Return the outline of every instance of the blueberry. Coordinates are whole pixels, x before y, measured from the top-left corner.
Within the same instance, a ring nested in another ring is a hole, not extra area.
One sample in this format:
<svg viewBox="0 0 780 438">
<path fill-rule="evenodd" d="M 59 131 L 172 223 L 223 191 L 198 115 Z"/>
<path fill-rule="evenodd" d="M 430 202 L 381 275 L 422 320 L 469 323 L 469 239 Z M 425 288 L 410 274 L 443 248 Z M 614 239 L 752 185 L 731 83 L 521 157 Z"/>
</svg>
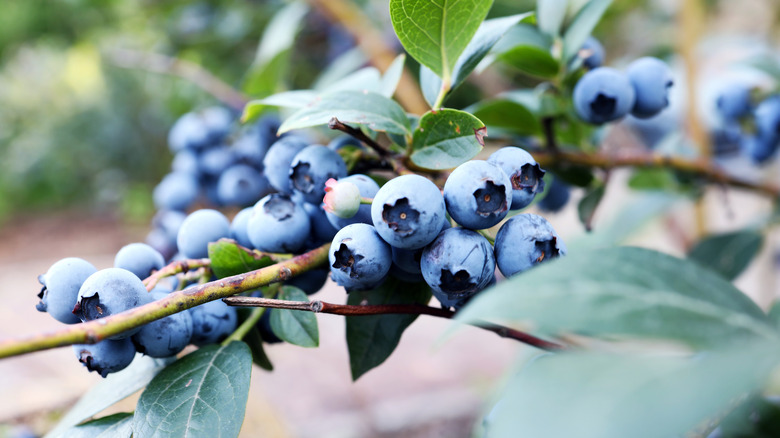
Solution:
<svg viewBox="0 0 780 438">
<path fill-rule="evenodd" d="M 175 243 L 178 232 L 187 215 L 181 211 L 171 210 L 159 210 L 152 219 L 152 225 L 153 227 L 162 231 Z"/>
<path fill-rule="evenodd" d="M 255 203 L 270 191 L 270 186 L 268 182 L 261 172 L 250 166 L 242 164 L 230 166 L 220 177 L 217 184 L 217 195 L 220 201 L 224 205 L 243 206 L 251 205 Z"/>
<path fill-rule="evenodd" d="M 426 282 L 431 288 L 434 295 L 444 306 L 449 307 L 454 306 L 485 288 L 489 283 L 494 275 L 495 263 L 493 248 L 485 238 L 476 232 L 462 228 L 452 228 L 441 232 L 435 240 L 423 250 L 420 263 L 422 274 Z"/>
<path fill-rule="evenodd" d="M 236 162 L 236 156 L 233 150 L 224 145 L 206 149 L 199 157 L 199 167 L 201 172 L 206 175 L 217 177 L 227 170 L 231 166 Z"/>
<path fill-rule="evenodd" d="M 102 318 L 128 310 L 148 303 L 152 300 L 141 280 L 132 272 L 119 268 L 109 268 L 98 271 L 87 278 L 79 290 L 77 302 L 73 309 L 73 313 L 77 315 L 83 322 Z M 128 332 L 123 333 L 114 337 L 116 339 L 124 338 L 138 332 L 140 327 Z"/>
<path fill-rule="evenodd" d="M 243 131 L 233 145 L 236 154 L 239 160 L 243 162 L 251 165 L 259 170 L 263 169 L 263 159 L 271 146 L 277 139 L 276 133 L 280 125 L 278 116 L 268 115 L 260 118 L 254 125 Z"/>
<path fill-rule="evenodd" d="M 153 229 L 146 235 L 145 242 L 161 254 L 166 260 L 170 260 L 177 251 L 176 241 L 165 234 L 166 233 L 159 229 Z"/>
<path fill-rule="evenodd" d="M 483 229 L 492 227 L 501 221 L 507 214 L 512 201 L 513 187 L 507 174 L 498 166 L 490 162 L 478 160 L 472 160 L 462 164 L 455 169 L 447 179 L 443 191 L 447 211 L 453 220 L 464 227 L 472 229 Z"/>
<path fill-rule="evenodd" d="M 183 115 L 176 121 L 170 130 L 168 136 L 168 144 L 171 151 L 176 153 L 185 149 L 199 149 L 207 143 L 209 138 L 209 134 L 208 130 L 197 113 L 191 112 Z"/>
<path fill-rule="evenodd" d="M 601 66 L 603 63 L 605 56 L 605 51 L 603 46 L 596 38 L 589 36 L 585 41 L 579 52 L 579 56 L 583 58 L 583 64 L 587 69 L 592 70 Z"/>
<path fill-rule="evenodd" d="M 421 269 L 420 262 L 422 255 L 423 247 L 415 250 L 401 249 L 392 247 L 392 258 L 393 264 L 391 268 L 391 274 L 404 281 L 409 282 L 415 282 L 424 281 Z"/>
<path fill-rule="evenodd" d="M 643 57 L 632 62 L 627 68 L 626 73 L 635 91 L 635 99 L 631 114 L 639 118 L 649 118 L 659 113 L 669 105 L 669 90 L 674 83 L 672 72 L 666 63 L 654 57 Z"/>
<path fill-rule="evenodd" d="M 740 151 L 743 140 L 743 132 L 738 122 L 730 122 L 724 126 L 713 130 L 710 134 L 710 140 L 713 156 L 718 157 L 729 155 Z"/>
<path fill-rule="evenodd" d="M 723 88 L 716 99 L 716 106 L 718 114 L 726 121 L 733 121 L 749 115 L 752 111 L 751 87 L 743 83 L 732 83 Z"/>
<path fill-rule="evenodd" d="M 564 182 L 559 178 L 553 179 L 553 181 L 545 197 L 540 200 L 538 204 L 539 208 L 545 211 L 554 212 L 560 211 L 568 202 L 570 198 L 570 186 Z"/>
<path fill-rule="evenodd" d="M 299 288 L 308 295 L 314 294 L 322 289 L 326 282 L 330 271 L 327 269 L 312 269 L 296 276 L 289 280 L 285 281 L 285 285 L 293 286 Z"/>
<path fill-rule="evenodd" d="M 40 302 L 36 305 L 36 309 L 42 312 L 47 312 L 58 321 L 67 324 L 74 324 L 82 321 L 72 313 L 74 307 L 78 299 L 78 292 L 85 280 L 97 270 L 91 263 L 79 258 L 65 258 L 54 263 L 45 274 L 39 276 L 38 278 L 43 287 L 38 295 Z"/>
<path fill-rule="evenodd" d="M 293 201 L 289 196 L 277 193 L 269 195 L 260 200 L 253 208 L 253 213 L 248 222 L 247 229 L 247 234 L 254 247 L 261 251 L 277 253 L 284 252 L 295 252 L 301 249 L 309 236 L 311 228 L 309 217 L 301 205 Z"/>
<path fill-rule="evenodd" d="M 441 228 L 441 224 L 445 217 L 445 206 L 444 199 L 438 187 L 429 180 L 421 176 L 412 174 L 396 177 L 385 184 L 375 195 L 371 208 L 372 221 L 377 232 L 385 241 L 395 247 L 407 249 L 415 249 L 423 247 L 435 239 Z"/>
<path fill-rule="evenodd" d="M 277 190 L 284 193 L 289 193 L 292 189 L 290 183 L 290 166 L 297 153 L 310 144 L 304 139 L 298 136 L 293 135 L 289 135 L 281 138 L 270 147 L 263 161 L 264 170 L 266 177 L 271 185 Z"/>
<path fill-rule="evenodd" d="M 139 332 L 132 336 L 132 341 L 137 351 L 148 356 L 158 358 L 169 357 L 175 355 L 184 349 L 191 341 L 193 330 L 193 323 L 190 311 L 183 311 L 157 320 L 142 326 Z M 157 300 L 165 297 L 166 291 L 158 291 L 156 289 L 151 292 L 153 299 Z"/>
<path fill-rule="evenodd" d="M 358 208 L 358 212 L 351 218 L 341 218 L 330 212 L 326 212 L 327 218 L 330 222 L 337 230 L 354 223 L 361 223 L 372 224 L 371 205 L 363 204 Z M 373 198 L 379 190 L 379 186 L 374 180 L 367 176 L 362 174 L 356 174 L 339 179 L 338 182 L 348 182 L 356 185 L 360 192 L 360 196 L 364 198 Z"/>
<path fill-rule="evenodd" d="M 536 195 L 544 190 L 545 184 L 543 179 L 545 172 L 536 162 L 530 154 L 521 148 L 513 146 L 505 146 L 490 155 L 487 161 L 499 167 L 509 178 L 512 188 L 511 204 L 510 209 L 515 210 L 523 208 L 527 206 L 532 202 Z"/>
<path fill-rule="evenodd" d="M 133 273 L 141 279 L 147 278 L 154 271 L 161 269 L 165 264 L 164 257 L 156 250 L 149 245 L 142 243 L 131 243 L 121 248 L 114 258 L 114 267 L 125 269 Z"/>
<path fill-rule="evenodd" d="M 627 76 L 610 67 L 599 67 L 588 72 L 579 80 L 574 89 L 573 98 L 574 105 L 578 114 L 584 121 L 594 124 L 601 124 L 616 120 L 628 114 L 634 106 L 635 100 L 635 91 Z"/>
<path fill-rule="evenodd" d="M 333 226 L 322 207 L 304 202 L 302 206 L 309 217 L 311 232 L 315 240 L 322 242 L 331 241 L 335 235 L 338 229 Z"/>
<path fill-rule="evenodd" d="M 302 194 L 306 202 L 319 205 L 323 200 L 325 193 L 325 183 L 329 178 L 338 179 L 347 176 L 346 165 L 339 154 L 325 146 L 319 145 L 310 145 L 298 152 L 292 160 L 289 176 L 292 189 Z"/>
<path fill-rule="evenodd" d="M 760 102 L 757 106 L 754 113 L 757 135 L 769 144 L 776 148 L 780 140 L 780 95 L 773 95 Z"/>
<path fill-rule="evenodd" d="M 185 149 L 176 153 L 171 164 L 171 170 L 174 172 L 178 172 L 187 173 L 196 176 L 200 175 L 199 159 L 197 153 L 189 149 Z"/>
<path fill-rule="evenodd" d="M 180 228 L 177 237 L 177 245 L 180 252 L 185 258 L 204 258 L 208 257 L 208 243 L 230 236 L 229 223 L 228 219 L 219 211 L 210 209 L 202 209 L 194 212 L 187 216 Z"/>
<path fill-rule="evenodd" d="M 503 224 L 496 236 L 495 245 L 495 251 L 496 259 L 500 272 L 506 277 L 525 271 L 542 262 L 566 254 L 565 246 L 547 220 L 540 216 L 531 213 L 516 215 Z"/>
<path fill-rule="evenodd" d="M 366 149 L 361 142 L 350 135 L 345 134 L 337 137 L 328 143 L 327 147 L 332 150 L 335 151 L 349 147 L 360 149 Z"/>
<path fill-rule="evenodd" d="M 135 347 L 129 338 L 117 340 L 107 339 L 93 345 L 83 344 L 76 344 L 72 346 L 74 352 L 79 361 L 90 371 L 95 371 L 105 378 L 110 373 L 119 371 L 130 365 L 135 355 Z"/>
<path fill-rule="evenodd" d="M 191 206 L 197 198 L 199 193 L 199 184 L 197 178 L 191 174 L 180 172 L 174 172 L 166 175 L 154 189 L 153 194 L 153 200 L 157 209 L 176 210 L 185 210 Z"/>
<path fill-rule="evenodd" d="M 359 223 L 346 226 L 337 233 L 332 242 L 329 252 L 329 261 L 332 278 L 335 282 L 349 291 L 372 288 L 385 277 L 389 271 L 392 261 L 391 247 L 378 235 L 374 227 L 366 224 Z"/>
<path fill-rule="evenodd" d="M 200 305 L 189 310 L 191 315 L 193 328 L 192 333 L 191 343 L 197 346 L 202 346 L 217 343 L 222 341 L 226 338 L 236 329 L 237 323 L 237 314 L 235 308 L 229 306 L 220 300 L 216 300 Z"/>
<path fill-rule="evenodd" d="M 770 139 L 757 135 L 744 135 L 740 140 L 740 147 L 744 155 L 750 158 L 755 164 L 762 164 L 772 157 L 775 153 L 777 149 L 777 144 Z"/>
<path fill-rule="evenodd" d="M 230 237 L 235 240 L 241 245 L 248 248 L 254 248 L 248 236 L 247 231 L 248 222 L 253 212 L 253 207 L 248 207 L 241 210 L 233 219 L 230 226 Z"/>
<path fill-rule="evenodd" d="M 217 106 L 202 109 L 199 114 L 208 134 L 208 141 L 212 143 L 220 142 L 225 137 L 229 134 L 234 118 L 230 110 L 226 108 Z"/>
</svg>

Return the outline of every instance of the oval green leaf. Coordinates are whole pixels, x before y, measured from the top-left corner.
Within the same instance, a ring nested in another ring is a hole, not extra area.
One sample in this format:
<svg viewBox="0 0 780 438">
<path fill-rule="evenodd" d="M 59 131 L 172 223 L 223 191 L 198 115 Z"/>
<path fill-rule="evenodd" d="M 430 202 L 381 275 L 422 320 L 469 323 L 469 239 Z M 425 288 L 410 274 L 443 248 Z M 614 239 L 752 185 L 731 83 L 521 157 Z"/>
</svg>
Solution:
<svg viewBox="0 0 780 438">
<path fill-rule="evenodd" d="M 133 413 L 119 413 L 93 420 L 65 431 L 62 436 L 69 438 L 130 438 L 133 432 L 132 425 Z"/>
<path fill-rule="evenodd" d="M 563 38 L 563 59 L 568 60 L 575 56 L 600 20 L 603 15 L 612 2 L 612 0 L 592 0 L 583 6 L 579 11 L 565 31 Z"/>
<path fill-rule="evenodd" d="M 319 337 L 318 326 L 315 314 L 311 312 L 298 310 L 280 309 L 276 308 L 271 310 L 270 321 L 272 331 L 282 340 L 292 344 L 308 348 L 319 346 Z M 308 297 L 303 291 L 295 287 L 289 286 L 283 286 L 280 290 L 278 298 L 282 300 L 308 302 Z"/>
<path fill-rule="evenodd" d="M 450 82 L 454 68 L 461 54 L 469 43 L 488 13 L 493 0 L 471 0 L 467 1 L 451 0 L 391 0 L 389 5 L 392 24 L 399 39 L 407 52 L 421 64 L 429 68 L 445 81 Z"/>
<path fill-rule="evenodd" d="M 505 99 L 498 99 L 494 100 L 481 102 L 470 109 L 473 115 L 482 120 L 489 129 L 497 128 L 503 131 L 524 135 L 532 135 L 540 132 L 540 125 L 537 119 L 529 108 L 519 103 Z"/>
<path fill-rule="evenodd" d="M 252 365 L 252 354 L 244 342 L 232 342 L 227 345 L 209 345 L 185 356 L 169 366 L 155 377 L 140 397 L 133 420 L 134 436 L 153 437 L 184 436 L 237 437 L 244 419 Z"/>
<path fill-rule="evenodd" d="M 211 268 L 213 272 L 218 278 L 222 278 L 247 272 L 275 264 L 275 261 L 268 255 L 250 250 L 239 245 L 235 241 L 228 239 L 221 239 L 216 242 L 209 243 L 208 248 L 209 258 L 211 261 Z"/>
<path fill-rule="evenodd" d="M 690 251 L 688 255 L 690 259 L 723 275 L 726 279 L 733 280 L 745 269 L 761 249 L 763 242 L 763 234 L 755 230 L 743 230 L 734 232 L 708 236 L 699 241 Z"/>
<path fill-rule="evenodd" d="M 560 65 L 556 59 L 551 55 L 549 51 L 534 46 L 524 45 L 519 45 L 499 55 L 498 59 L 528 75 L 548 79 L 555 77 L 559 73 Z"/>
<path fill-rule="evenodd" d="M 429 169 L 446 169 L 453 168 L 473 158 L 484 146 L 484 138 L 487 134 L 487 130 L 483 122 L 471 114 L 466 112 L 452 109 L 443 109 L 438 111 L 431 111 L 423 115 L 413 137 L 413 153 L 410 159 L 418 166 Z"/>
</svg>

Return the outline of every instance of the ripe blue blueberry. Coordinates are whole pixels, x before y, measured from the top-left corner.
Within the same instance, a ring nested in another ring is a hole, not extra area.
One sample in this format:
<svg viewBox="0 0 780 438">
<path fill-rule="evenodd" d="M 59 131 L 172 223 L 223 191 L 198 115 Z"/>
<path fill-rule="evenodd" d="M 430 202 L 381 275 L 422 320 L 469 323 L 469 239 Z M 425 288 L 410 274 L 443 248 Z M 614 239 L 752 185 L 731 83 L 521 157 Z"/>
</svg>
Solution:
<svg viewBox="0 0 780 438">
<path fill-rule="evenodd" d="M 171 168 L 172 172 L 181 172 L 190 174 L 194 176 L 200 175 L 200 168 L 198 154 L 194 151 L 187 148 L 176 153 L 171 164 Z"/>
<path fill-rule="evenodd" d="M 545 172 L 528 152 L 518 147 L 512 146 L 505 146 L 490 155 L 487 161 L 499 167 L 508 176 L 511 183 L 512 192 L 510 209 L 515 210 L 523 208 L 527 206 L 532 202 L 536 195 L 544 190 L 545 184 L 543 179 Z"/>
<path fill-rule="evenodd" d="M 135 347 L 129 338 L 117 340 L 107 339 L 93 345 L 85 344 L 76 344 L 72 347 L 75 354 L 78 359 L 90 372 L 95 371 L 104 378 L 110 373 L 116 372 L 128 367 L 136 355 Z"/>
<path fill-rule="evenodd" d="M 331 223 L 322 207 L 317 205 L 307 203 L 303 202 L 302 206 L 309 217 L 310 221 L 311 235 L 316 241 L 321 242 L 331 241 L 338 230 Z"/>
<path fill-rule="evenodd" d="M 190 207 L 197 198 L 199 194 L 199 184 L 197 178 L 191 174 L 182 172 L 174 172 L 166 175 L 157 186 L 153 189 L 153 200 L 157 209 L 176 210 L 185 210 Z"/>
<path fill-rule="evenodd" d="M 132 272 L 119 268 L 109 268 L 98 271 L 87 278 L 79 290 L 76 304 L 73 309 L 73 313 L 79 317 L 83 322 L 102 318 L 128 310 L 148 303 L 152 301 L 151 297 L 140 279 Z M 118 339 L 130 336 L 139 331 L 140 327 L 116 336 L 113 339 Z"/>
<path fill-rule="evenodd" d="M 289 193 L 292 189 L 289 176 L 290 166 L 296 154 L 310 144 L 307 140 L 299 136 L 292 135 L 288 135 L 279 139 L 270 147 L 263 160 L 264 172 L 271 186 L 283 193 Z"/>
<path fill-rule="evenodd" d="M 363 204 L 358 207 L 358 211 L 352 218 L 341 218 L 330 212 L 326 212 L 327 219 L 337 230 L 354 223 L 359 223 L 372 224 L 371 205 Z M 361 198 L 373 198 L 379 190 L 379 186 L 374 180 L 367 176 L 362 174 L 357 174 L 344 177 L 339 179 L 338 182 L 348 182 L 354 184 L 359 189 Z"/>
<path fill-rule="evenodd" d="M 187 216 L 184 212 L 173 210 L 159 210 L 152 219 L 152 225 L 155 229 L 159 229 L 164 232 L 167 237 L 173 240 L 174 244 L 180 228 Z"/>
<path fill-rule="evenodd" d="M 546 195 L 538 203 L 539 208 L 545 211 L 554 212 L 560 211 L 568 202 L 570 197 L 570 186 L 564 182 L 559 178 L 555 178 L 552 183 Z"/>
<path fill-rule="evenodd" d="M 438 187 L 431 181 L 421 176 L 412 174 L 399 176 L 386 183 L 376 194 L 371 206 L 372 221 L 377 232 L 386 242 L 395 247 L 407 249 L 415 249 L 423 247 L 435 239 L 441 229 L 441 225 L 446 215 L 444 199 Z"/>
<path fill-rule="evenodd" d="M 206 150 L 199 156 L 199 170 L 205 175 L 216 177 L 220 175 L 236 162 L 236 156 L 234 151 L 230 148 L 224 145 L 220 145 Z"/>
<path fill-rule="evenodd" d="M 192 319 L 192 332 L 191 343 L 197 346 L 202 346 L 215 343 L 220 342 L 226 338 L 236 329 L 237 323 L 237 316 L 236 309 L 227 305 L 220 300 L 217 300 L 189 309 Z"/>
<path fill-rule="evenodd" d="M 347 176 L 346 164 L 338 153 L 322 145 L 310 145 L 298 152 L 292 160 L 289 176 L 292 189 L 302 194 L 305 201 L 310 203 L 319 205 L 323 200 L 325 193 L 325 183 L 329 178 L 337 179 Z"/>
<path fill-rule="evenodd" d="M 506 216 L 512 203 L 513 187 L 507 174 L 498 166 L 490 162 L 478 160 L 472 160 L 462 164 L 455 169 L 446 180 L 443 191 L 447 211 L 454 221 L 466 228 L 475 229 L 485 229 L 497 224 Z"/>
<path fill-rule="evenodd" d="M 253 207 L 253 213 L 247 224 L 247 234 L 254 247 L 261 251 L 277 253 L 284 252 L 295 252 L 302 248 L 309 236 L 311 228 L 310 219 L 306 212 L 301 205 L 295 202 L 287 195 L 277 193 L 266 196 Z"/>
<path fill-rule="evenodd" d="M 154 271 L 161 269 L 165 264 L 164 257 L 156 250 L 149 245 L 142 243 L 131 243 L 121 248 L 116 255 L 114 261 L 114 267 L 125 269 L 133 273 L 141 279 L 145 279 Z"/>
<path fill-rule="evenodd" d="M 735 121 L 751 114 L 752 110 L 751 88 L 747 84 L 741 83 L 732 83 L 723 88 L 716 99 L 716 107 L 719 115 L 726 121 Z"/>
<path fill-rule="evenodd" d="M 208 143 L 209 137 L 208 129 L 202 121 L 200 116 L 196 112 L 191 112 L 183 115 L 176 121 L 170 130 L 168 136 L 168 142 L 169 148 L 172 152 L 176 153 L 185 149 L 199 149 Z"/>
<path fill-rule="evenodd" d="M 768 144 L 772 145 L 773 149 L 776 149 L 780 140 L 780 95 L 773 95 L 760 102 L 756 108 L 754 113 L 757 135 L 759 137 Z"/>
<path fill-rule="evenodd" d="M 233 219 L 230 226 L 230 237 L 235 240 L 241 245 L 248 248 L 254 248 L 248 236 L 247 231 L 248 222 L 253 212 L 253 207 L 248 207 L 241 210 Z"/>
<path fill-rule="evenodd" d="M 230 167 L 223 172 L 219 177 L 217 185 L 217 195 L 222 205 L 243 206 L 251 205 L 270 192 L 270 186 L 263 174 L 251 166 L 243 164 L 238 164 Z"/>
<path fill-rule="evenodd" d="M 603 64 L 605 56 L 605 51 L 603 46 L 596 38 L 589 36 L 585 41 L 579 52 L 579 56 L 583 57 L 583 64 L 587 69 L 592 70 L 599 67 Z"/>
<path fill-rule="evenodd" d="M 208 243 L 230 236 L 229 223 L 228 219 L 219 211 L 210 209 L 202 209 L 194 212 L 187 216 L 180 228 L 177 237 L 177 243 L 179 251 L 185 258 L 204 258 L 208 257 Z"/>
<path fill-rule="evenodd" d="M 540 263 L 566 254 L 565 246 L 547 220 L 540 216 L 531 213 L 516 215 L 503 224 L 496 236 L 495 245 L 495 255 L 499 270 L 506 277 L 525 271 Z"/>
<path fill-rule="evenodd" d="M 329 252 L 329 261 L 332 278 L 335 282 L 349 291 L 366 289 L 376 286 L 388 274 L 392 261 L 391 247 L 378 235 L 374 227 L 366 224 L 359 223 L 346 226 L 337 233 L 332 242 Z"/>
<path fill-rule="evenodd" d="M 71 257 L 59 260 L 52 265 L 46 273 L 37 277 L 43 287 L 38 295 L 40 301 L 36 306 L 37 311 L 47 312 L 58 321 L 67 324 L 74 324 L 82 321 L 72 313 L 78 298 L 78 291 L 86 279 L 97 271 L 93 265 L 83 259 Z"/>
<path fill-rule="evenodd" d="M 213 143 L 220 142 L 226 136 L 229 134 L 234 118 L 232 112 L 226 108 L 217 106 L 215 106 L 205 108 L 199 112 L 202 121 L 208 132 L 208 142 Z"/>
<path fill-rule="evenodd" d="M 152 322 L 141 327 L 140 331 L 131 337 L 137 351 L 151 357 L 160 358 L 173 356 L 183 350 L 190 342 L 193 331 L 191 311 L 183 311 Z M 154 300 L 162 299 L 167 295 L 166 291 L 160 290 L 152 290 L 151 295 Z"/>
<path fill-rule="evenodd" d="M 626 73 L 635 91 L 635 99 L 631 114 L 636 117 L 643 118 L 648 118 L 656 115 L 669 105 L 668 91 L 674 83 L 672 71 L 665 62 L 653 57 L 643 57 L 632 62 L 627 68 Z"/>
<path fill-rule="evenodd" d="M 462 228 L 452 228 L 441 232 L 435 240 L 423 250 L 420 262 L 422 274 L 426 282 L 430 286 L 435 297 L 446 307 L 455 306 L 472 296 L 486 287 L 493 277 L 495 269 L 495 261 L 493 249 L 488 240 L 476 232 Z"/>
<path fill-rule="evenodd" d="M 635 100 L 635 91 L 627 76 L 614 69 L 607 67 L 599 67 L 588 72 L 579 80 L 575 87 L 573 95 L 574 106 L 581 119 L 593 124 L 601 124 L 616 120 L 628 114 L 634 106 Z"/>
<path fill-rule="evenodd" d="M 314 294 L 322 289 L 326 282 L 330 271 L 327 269 L 312 269 L 285 281 L 285 285 L 293 286 L 299 288 L 308 295 Z"/>
</svg>

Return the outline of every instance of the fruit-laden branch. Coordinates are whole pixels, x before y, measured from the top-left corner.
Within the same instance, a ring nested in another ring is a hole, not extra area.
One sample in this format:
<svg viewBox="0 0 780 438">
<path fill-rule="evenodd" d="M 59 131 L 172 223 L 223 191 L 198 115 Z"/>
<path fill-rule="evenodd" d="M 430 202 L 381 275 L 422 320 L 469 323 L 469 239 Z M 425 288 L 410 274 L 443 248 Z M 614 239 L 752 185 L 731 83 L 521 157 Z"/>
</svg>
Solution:
<svg viewBox="0 0 780 438">
<path fill-rule="evenodd" d="M 780 197 L 780 187 L 772 184 L 748 181 L 730 175 L 706 159 L 692 159 L 648 153 L 628 155 L 611 155 L 604 153 L 588 153 L 559 150 L 557 152 L 537 151 L 532 151 L 532 155 L 541 166 L 552 166 L 566 164 L 606 169 L 611 169 L 621 167 L 658 168 L 674 170 L 703 178 L 716 183 L 751 190 L 775 198 Z"/>
<path fill-rule="evenodd" d="M 0 358 L 8 357 L 73 344 L 93 344 L 107 338 L 172 314 L 212 301 L 288 279 L 301 273 L 320 266 L 327 262 L 329 243 L 318 248 L 288 260 L 261 269 L 238 275 L 227 277 L 181 291 L 173 292 L 162 299 L 118 314 L 84 323 L 74 325 L 59 331 L 0 341 Z"/>
<path fill-rule="evenodd" d="M 290 301 L 255 297 L 236 296 L 223 299 L 224 302 L 231 306 L 276 308 L 307 311 L 317 313 L 323 313 L 347 316 L 357 316 L 391 314 L 405 314 L 428 315 L 451 319 L 456 313 L 450 310 L 416 304 L 400 305 L 346 305 L 329 303 L 317 300 L 309 302 Z M 543 340 L 527 333 L 506 327 L 489 323 L 474 323 L 475 326 L 491 331 L 503 337 L 514 339 L 532 346 L 549 351 L 557 351 L 566 348 L 559 344 Z"/>
<path fill-rule="evenodd" d="M 162 74 L 166 74 L 180 77 L 191 82 L 235 110 L 242 112 L 249 100 L 246 96 L 223 81 L 199 65 L 188 61 L 155 53 L 147 53 L 133 50 L 117 49 L 106 53 L 107 57 L 112 64 L 119 67 L 147 71 Z"/>
</svg>

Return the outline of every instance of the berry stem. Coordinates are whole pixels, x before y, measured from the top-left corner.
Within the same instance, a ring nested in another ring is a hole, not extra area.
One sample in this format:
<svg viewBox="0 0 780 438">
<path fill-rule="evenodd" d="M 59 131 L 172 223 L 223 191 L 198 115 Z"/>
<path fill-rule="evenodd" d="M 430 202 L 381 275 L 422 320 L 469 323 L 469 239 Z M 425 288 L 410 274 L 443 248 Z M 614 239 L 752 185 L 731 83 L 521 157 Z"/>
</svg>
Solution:
<svg viewBox="0 0 780 438">
<path fill-rule="evenodd" d="M 205 267 L 209 267 L 211 263 L 209 259 L 205 258 L 201 259 L 180 260 L 173 262 L 159 270 L 155 272 L 143 281 L 148 291 L 152 290 L 162 278 L 168 277 L 182 273 L 186 273 L 190 271 Z"/>
<path fill-rule="evenodd" d="M 385 148 L 369 137 L 361 130 L 345 124 L 340 121 L 335 117 L 334 117 L 329 120 L 328 127 L 331 129 L 341 131 L 349 135 L 362 142 L 379 154 L 381 157 L 385 158 L 390 155 L 390 151 Z"/>
<path fill-rule="evenodd" d="M 276 308 L 307 311 L 315 313 L 323 313 L 347 316 L 357 316 L 391 314 L 406 314 L 427 315 L 445 318 L 451 318 L 456 314 L 452 310 L 414 304 L 404 305 L 346 305 L 329 303 L 317 300 L 308 302 L 291 301 L 253 297 L 234 296 L 222 299 L 226 304 L 239 307 L 255 307 Z M 485 322 L 480 322 L 473 325 L 495 333 L 502 337 L 511 338 L 535 347 L 550 351 L 556 351 L 566 349 L 562 345 L 544 340 L 523 332 L 503 326 Z"/>
</svg>

